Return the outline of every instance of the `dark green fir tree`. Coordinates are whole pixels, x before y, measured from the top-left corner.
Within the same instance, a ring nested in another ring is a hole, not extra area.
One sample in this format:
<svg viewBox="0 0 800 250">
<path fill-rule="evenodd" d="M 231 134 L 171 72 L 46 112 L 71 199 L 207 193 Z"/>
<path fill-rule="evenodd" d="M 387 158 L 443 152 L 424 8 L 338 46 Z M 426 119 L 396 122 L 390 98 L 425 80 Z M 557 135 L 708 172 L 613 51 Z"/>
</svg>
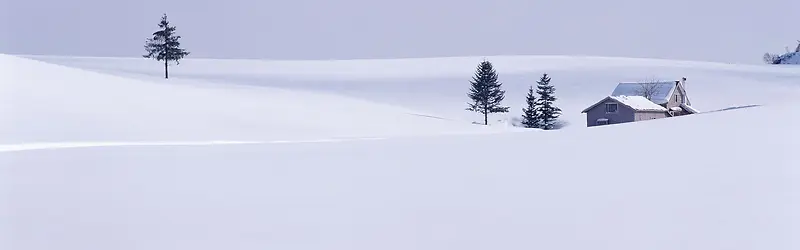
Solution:
<svg viewBox="0 0 800 250">
<path fill-rule="evenodd" d="M 534 90 L 533 86 L 531 86 L 526 97 L 527 107 L 523 108 L 522 123 L 526 128 L 539 128 L 538 120 L 538 116 L 536 108 L 536 98 L 534 95 Z"/>
<path fill-rule="evenodd" d="M 148 38 L 145 47 L 147 54 L 142 57 L 148 58 L 152 58 L 158 61 L 163 61 L 164 63 L 165 78 L 169 79 L 169 62 L 173 61 L 180 65 L 179 60 L 190 54 L 184 49 L 180 47 L 180 40 L 181 36 L 175 34 L 176 27 L 170 25 L 166 14 L 164 14 L 159 24 L 159 30 L 153 33 L 153 38 Z"/>
<path fill-rule="evenodd" d="M 477 112 L 484 115 L 484 125 L 488 125 L 488 114 L 493 113 L 503 113 L 508 112 L 509 108 L 501 105 L 501 103 L 504 99 L 505 92 L 502 88 L 502 83 L 498 81 L 498 75 L 490 62 L 484 60 L 479 65 L 471 81 L 470 80 L 471 86 L 468 96 L 471 100 L 471 101 L 467 110 Z"/>
<path fill-rule="evenodd" d="M 554 103 L 557 99 L 555 96 L 555 87 L 550 84 L 551 78 L 545 73 L 537 83 L 537 93 L 540 97 L 536 102 L 536 112 L 538 116 L 537 120 L 540 128 L 547 130 L 551 130 L 555 128 L 557 120 L 561 113 L 561 109 L 555 106 Z"/>
</svg>

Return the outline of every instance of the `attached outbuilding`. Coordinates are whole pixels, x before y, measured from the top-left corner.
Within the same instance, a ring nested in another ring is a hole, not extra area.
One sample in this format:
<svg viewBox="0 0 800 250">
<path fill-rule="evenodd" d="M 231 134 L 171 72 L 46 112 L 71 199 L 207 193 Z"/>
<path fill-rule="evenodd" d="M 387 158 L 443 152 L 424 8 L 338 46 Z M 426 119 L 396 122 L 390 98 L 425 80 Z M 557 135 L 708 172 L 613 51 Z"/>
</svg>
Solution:
<svg viewBox="0 0 800 250">
<path fill-rule="evenodd" d="M 655 119 L 664 118 L 668 117 L 668 110 L 664 107 L 654 103 L 646 98 L 641 96 L 608 96 L 582 111 L 582 113 L 586 113 L 587 119 L 587 126 L 593 126 L 613 124 Z"/>
</svg>

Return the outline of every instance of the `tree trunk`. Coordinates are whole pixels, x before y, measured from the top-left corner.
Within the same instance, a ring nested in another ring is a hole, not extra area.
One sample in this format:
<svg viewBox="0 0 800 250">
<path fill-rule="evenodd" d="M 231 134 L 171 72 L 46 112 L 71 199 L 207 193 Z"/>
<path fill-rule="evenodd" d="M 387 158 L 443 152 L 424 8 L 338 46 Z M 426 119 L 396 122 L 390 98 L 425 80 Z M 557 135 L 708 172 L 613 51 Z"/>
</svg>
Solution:
<svg viewBox="0 0 800 250">
<path fill-rule="evenodd" d="M 165 79 L 168 79 L 169 78 L 168 73 L 168 60 L 165 59 L 164 68 L 165 66 Z"/>
<path fill-rule="evenodd" d="M 484 121 L 485 125 L 488 125 L 488 112 L 489 114 L 488 104 L 484 103 L 483 108 L 484 117 Z"/>
</svg>

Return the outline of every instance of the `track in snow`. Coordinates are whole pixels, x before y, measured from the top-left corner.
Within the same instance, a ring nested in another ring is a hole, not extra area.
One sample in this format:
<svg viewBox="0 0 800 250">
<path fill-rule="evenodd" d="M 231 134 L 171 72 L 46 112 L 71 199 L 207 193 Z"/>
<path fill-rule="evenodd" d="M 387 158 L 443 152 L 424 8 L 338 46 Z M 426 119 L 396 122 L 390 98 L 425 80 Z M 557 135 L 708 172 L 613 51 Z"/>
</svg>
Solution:
<svg viewBox="0 0 800 250">
<path fill-rule="evenodd" d="M 80 148 L 101 147 L 147 146 L 204 146 L 225 145 L 248 144 L 291 144 L 314 143 L 327 143 L 353 141 L 376 140 L 382 140 L 387 138 L 373 137 L 375 138 L 354 138 L 332 139 L 305 140 L 289 141 L 285 140 L 273 141 L 185 141 L 163 142 L 68 142 L 46 143 L 32 143 L 16 144 L 0 145 L 0 153 L 9 152 L 30 151 L 37 150 L 60 149 Z"/>
</svg>

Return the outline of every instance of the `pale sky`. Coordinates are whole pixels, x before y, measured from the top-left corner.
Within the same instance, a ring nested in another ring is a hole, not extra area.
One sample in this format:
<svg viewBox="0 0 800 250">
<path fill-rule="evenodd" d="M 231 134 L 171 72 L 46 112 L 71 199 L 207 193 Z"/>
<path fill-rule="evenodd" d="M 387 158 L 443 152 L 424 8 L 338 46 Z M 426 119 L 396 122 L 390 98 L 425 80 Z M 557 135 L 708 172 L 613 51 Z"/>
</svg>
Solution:
<svg viewBox="0 0 800 250">
<path fill-rule="evenodd" d="M 797 17 L 800 4 L 799 0 L 680 0 L 664 1 L 642 0 L 414 0 L 392 1 L 368 0 L 223 0 L 0 0 L 0 53 L 17 54 L 139 57 L 143 52 L 144 40 L 156 29 L 161 13 L 166 12 L 193 58 L 331 59 L 536 54 L 558 54 L 647 57 L 745 63 L 760 63 L 764 52 L 784 52 L 787 46 L 793 48 L 800 37 L 800 25 Z"/>
</svg>

